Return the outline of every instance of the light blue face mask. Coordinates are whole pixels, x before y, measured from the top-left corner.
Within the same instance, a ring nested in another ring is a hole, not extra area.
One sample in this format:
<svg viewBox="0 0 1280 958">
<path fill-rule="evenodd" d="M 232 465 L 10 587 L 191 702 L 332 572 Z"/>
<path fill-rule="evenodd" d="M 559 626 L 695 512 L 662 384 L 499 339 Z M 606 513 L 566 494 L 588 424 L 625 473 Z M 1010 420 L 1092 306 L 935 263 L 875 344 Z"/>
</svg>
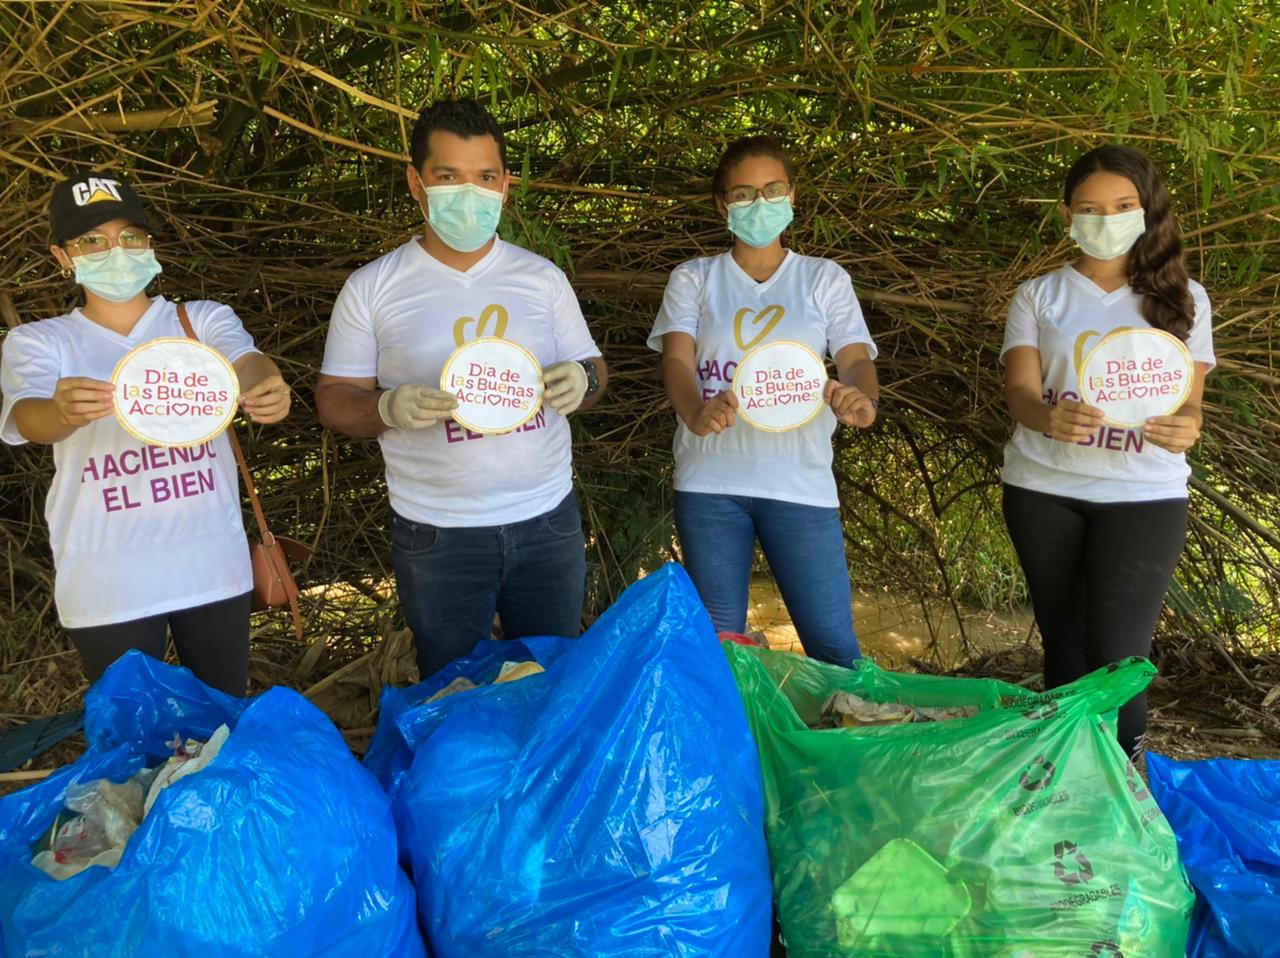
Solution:
<svg viewBox="0 0 1280 958">
<path fill-rule="evenodd" d="M 793 210 L 789 197 L 784 197 L 773 201 L 760 197 L 751 203 L 740 205 L 735 204 L 728 207 L 728 227 L 735 236 L 751 247 L 762 248 L 770 245 L 786 228 L 793 221 Z"/>
<path fill-rule="evenodd" d="M 163 270 L 151 249 L 128 251 L 118 246 L 111 249 L 104 258 L 93 260 L 86 256 L 72 257 L 76 282 L 104 300 L 120 303 L 128 301 L 144 290 L 150 281 Z"/>
<path fill-rule="evenodd" d="M 500 220 L 503 197 L 502 193 L 467 183 L 427 187 L 424 191 L 427 197 L 427 220 L 435 234 L 449 247 L 460 252 L 474 252 L 486 244 L 495 234 Z"/>
</svg>

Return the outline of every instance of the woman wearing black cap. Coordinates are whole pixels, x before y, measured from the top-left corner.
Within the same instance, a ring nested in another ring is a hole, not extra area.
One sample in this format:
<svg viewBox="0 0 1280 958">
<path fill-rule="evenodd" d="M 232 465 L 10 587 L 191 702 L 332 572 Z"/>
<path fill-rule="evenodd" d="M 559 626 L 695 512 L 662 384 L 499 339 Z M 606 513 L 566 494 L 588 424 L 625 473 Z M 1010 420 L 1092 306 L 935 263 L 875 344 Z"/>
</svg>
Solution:
<svg viewBox="0 0 1280 958">
<path fill-rule="evenodd" d="M 0 371 L 0 438 L 11 444 L 31 442 L 52 444 L 56 471 L 45 506 L 56 570 L 55 597 L 59 614 L 92 682 L 122 653 L 134 647 L 160 659 L 170 630 L 181 661 L 206 683 L 239 696 L 247 690 L 251 572 L 234 459 L 226 434 L 189 450 L 147 445 L 132 437 L 113 416 L 111 373 L 124 354 L 153 339 L 185 336 L 175 303 L 144 291 L 161 269 L 151 248 L 151 228 L 138 196 L 120 177 L 104 174 L 65 181 L 55 187 L 50 203 L 51 251 L 66 278 L 74 277 L 84 292 L 84 305 L 67 314 L 16 327 L 5 336 Z M 242 408 L 255 423 L 274 423 L 287 415 L 291 395 L 274 362 L 259 351 L 231 308 L 211 301 L 193 301 L 185 306 L 196 337 L 225 356 L 238 374 Z"/>
</svg>

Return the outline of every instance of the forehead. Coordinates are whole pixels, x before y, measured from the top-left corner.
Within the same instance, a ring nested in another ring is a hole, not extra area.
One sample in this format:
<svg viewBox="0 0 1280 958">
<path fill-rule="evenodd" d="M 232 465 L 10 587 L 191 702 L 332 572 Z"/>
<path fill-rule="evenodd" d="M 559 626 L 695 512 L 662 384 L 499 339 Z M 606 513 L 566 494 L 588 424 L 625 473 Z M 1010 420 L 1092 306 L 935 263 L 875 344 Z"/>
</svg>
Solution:
<svg viewBox="0 0 1280 958">
<path fill-rule="evenodd" d="M 119 218 L 118 219 L 110 220 L 83 232 L 73 239 L 73 241 L 87 235 L 98 233 L 114 236 L 127 229 L 132 228 L 139 228 L 130 220 Z"/>
<path fill-rule="evenodd" d="M 1138 198 L 1139 192 L 1135 184 L 1125 176 L 1108 171 L 1098 171 L 1084 178 L 1076 187 L 1071 198 L 1073 203 L 1086 201 L 1099 202 L 1113 201 L 1128 197 Z"/>
<path fill-rule="evenodd" d="M 441 166 L 459 169 L 500 169 L 502 164 L 497 141 L 492 135 L 484 134 L 466 137 L 444 130 L 435 130 L 430 133 L 427 143 L 427 155 L 423 165 L 426 170 Z"/>
<path fill-rule="evenodd" d="M 727 179 L 727 186 L 748 185 L 762 186 L 770 182 L 788 179 L 786 168 L 779 160 L 768 156 L 749 156 L 740 161 L 730 169 Z"/>
</svg>

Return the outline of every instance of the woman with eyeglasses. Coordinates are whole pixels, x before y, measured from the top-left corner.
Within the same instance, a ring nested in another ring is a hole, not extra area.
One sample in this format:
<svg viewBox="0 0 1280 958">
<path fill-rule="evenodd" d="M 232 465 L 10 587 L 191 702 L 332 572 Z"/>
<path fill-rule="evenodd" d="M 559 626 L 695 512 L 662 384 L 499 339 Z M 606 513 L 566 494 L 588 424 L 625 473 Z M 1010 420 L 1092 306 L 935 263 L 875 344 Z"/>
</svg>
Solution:
<svg viewBox="0 0 1280 958">
<path fill-rule="evenodd" d="M 795 190 L 792 164 L 781 148 L 767 136 L 737 139 L 725 150 L 712 179 L 712 199 L 734 239 L 730 250 L 688 261 L 672 271 L 648 344 L 660 352 L 666 393 L 676 414 L 674 511 L 684 563 L 718 631 L 741 632 L 745 629 L 750 577 L 757 538 L 806 652 L 824 661 L 849 667 L 860 655 L 852 618 L 851 591 L 832 463 L 831 439 L 837 423 L 868 429 L 877 417 L 878 384 L 874 362 L 876 351 L 847 272 L 835 261 L 796 254 L 783 245 L 782 235 L 792 220 Z M 838 378 L 825 382 L 823 410 L 805 425 L 785 432 L 765 432 L 739 420 L 732 382 L 738 364 L 750 349 L 775 340 L 799 341 L 834 360 Z"/>
<path fill-rule="evenodd" d="M 175 304 L 161 296 L 149 297 L 144 290 L 161 270 L 153 252 L 147 214 L 132 187 L 119 176 L 100 174 L 59 182 L 50 199 L 51 253 L 63 272 L 83 289 L 84 304 L 66 314 L 15 327 L 4 337 L 0 370 L 0 438 L 11 444 L 40 443 L 53 446 L 55 473 L 45 507 L 56 572 L 55 597 L 58 613 L 91 682 L 129 648 L 162 658 L 171 631 L 180 660 L 207 684 L 239 696 L 247 690 L 251 572 L 234 458 L 226 434 L 190 450 L 151 446 L 132 437 L 114 417 L 112 371 L 124 354 L 153 339 L 185 336 Z M 238 374 L 242 408 L 255 423 L 274 423 L 286 417 L 291 395 L 274 362 L 258 351 L 236 314 L 227 305 L 195 300 L 185 305 L 196 337 L 224 355 Z"/>
</svg>

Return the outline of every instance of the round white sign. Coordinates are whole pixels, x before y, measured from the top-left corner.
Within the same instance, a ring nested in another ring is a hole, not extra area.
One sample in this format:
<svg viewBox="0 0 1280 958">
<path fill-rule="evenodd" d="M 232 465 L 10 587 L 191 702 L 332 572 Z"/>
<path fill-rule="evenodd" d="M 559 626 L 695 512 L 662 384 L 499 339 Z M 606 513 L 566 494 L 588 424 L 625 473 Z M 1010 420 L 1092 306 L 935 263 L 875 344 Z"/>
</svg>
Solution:
<svg viewBox="0 0 1280 958">
<path fill-rule="evenodd" d="M 1186 346 L 1170 333 L 1154 329 L 1121 329 L 1108 334 L 1089 351 L 1078 371 L 1079 392 L 1084 402 L 1103 410 L 1107 422 L 1112 425 L 1130 428 L 1140 427 L 1148 418 L 1172 414 L 1185 402 L 1194 381 L 1194 363 Z"/>
<path fill-rule="evenodd" d="M 471 431 L 483 434 L 494 434 L 512 431 L 527 422 L 537 413 L 542 401 L 543 390 L 541 365 L 531 353 L 514 342 L 496 337 L 482 337 L 463 344 L 447 360 L 441 373 L 440 388 L 457 396 L 458 404 L 452 415 L 456 421 Z"/>
<path fill-rule="evenodd" d="M 178 447 L 196 446 L 213 439 L 226 429 L 235 415 L 239 393 L 238 378 L 232 365 L 216 350 L 196 340 L 185 338 L 158 338 L 140 345 L 125 355 L 114 368 L 112 378 L 115 414 L 122 427 L 133 436 L 151 445 Z"/>
<path fill-rule="evenodd" d="M 732 388 L 738 402 L 738 415 L 751 426 L 767 432 L 782 432 L 803 426 L 819 414 L 824 405 L 823 392 L 828 377 L 821 357 L 804 343 L 788 340 L 779 340 L 764 344 L 748 352 L 741 360 L 734 374 Z"/>
</svg>

